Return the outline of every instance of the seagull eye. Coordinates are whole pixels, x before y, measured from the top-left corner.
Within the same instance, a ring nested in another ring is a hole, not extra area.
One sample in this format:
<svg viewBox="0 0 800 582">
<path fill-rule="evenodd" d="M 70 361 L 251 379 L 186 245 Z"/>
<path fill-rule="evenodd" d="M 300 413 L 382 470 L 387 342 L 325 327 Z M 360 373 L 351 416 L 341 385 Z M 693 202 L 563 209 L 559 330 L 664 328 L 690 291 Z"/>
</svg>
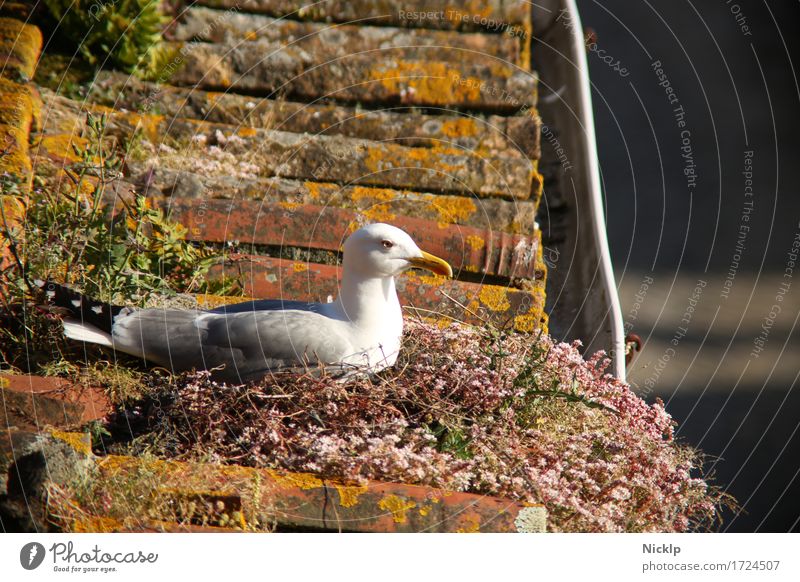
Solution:
<svg viewBox="0 0 800 582">
<path fill-rule="evenodd" d="M 394 243 L 392 241 L 388 240 L 383 240 L 382 243 L 383 247 L 387 249 L 391 249 L 394 245 Z"/>
</svg>

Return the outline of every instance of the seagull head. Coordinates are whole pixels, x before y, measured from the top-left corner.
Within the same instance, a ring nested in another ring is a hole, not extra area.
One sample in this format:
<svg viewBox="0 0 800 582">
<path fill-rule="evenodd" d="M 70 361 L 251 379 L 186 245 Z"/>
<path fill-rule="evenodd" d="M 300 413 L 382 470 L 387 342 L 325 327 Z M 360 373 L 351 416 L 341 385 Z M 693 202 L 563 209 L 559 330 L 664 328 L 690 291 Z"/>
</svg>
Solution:
<svg viewBox="0 0 800 582">
<path fill-rule="evenodd" d="M 344 243 L 344 261 L 349 268 L 359 271 L 365 276 L 378 277 L 389 277 L 398 275 L 411 268 L 422 268 L 437 274 L 452 277 L 453 273 L 450 265 L 442 259 L 421 250 L 409 235 L 399 228 L 384 223 L 375 223 L 363 227 L 353 233 Z"/>
</svg>

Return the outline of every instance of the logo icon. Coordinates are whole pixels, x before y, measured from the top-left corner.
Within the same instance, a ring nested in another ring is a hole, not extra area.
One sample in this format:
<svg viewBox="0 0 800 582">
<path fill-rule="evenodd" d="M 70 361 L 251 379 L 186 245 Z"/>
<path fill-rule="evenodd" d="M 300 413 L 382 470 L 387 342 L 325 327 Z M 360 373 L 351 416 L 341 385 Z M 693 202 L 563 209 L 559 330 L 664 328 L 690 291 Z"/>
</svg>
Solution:
<svg viewBox="0 0 800 582">
<path fill-rule="evenodd" d="M 20 552 L 20 562 L 23 568 L 27 570 L 33 570 L 40 566 L 45 557 L 45 549 L 43 545 L 37 542 L 30 542 L 23 546 Z"/>
</svg>

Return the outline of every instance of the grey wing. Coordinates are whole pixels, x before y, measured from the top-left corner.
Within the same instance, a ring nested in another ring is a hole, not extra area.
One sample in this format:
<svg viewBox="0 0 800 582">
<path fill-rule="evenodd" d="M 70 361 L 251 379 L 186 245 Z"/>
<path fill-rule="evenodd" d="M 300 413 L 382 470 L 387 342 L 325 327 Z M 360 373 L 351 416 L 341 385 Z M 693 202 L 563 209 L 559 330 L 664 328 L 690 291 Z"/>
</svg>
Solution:
<svg viewBox="0 0 800 582">
<path fill-rule="evenodd" d="M 298 301 L 270 300 L 257 300 L 228 304 L 208 311 L 208 313 L 216 313 L 227 314 L 262 311 L 287 310 L 293 310 L 319 312 L 321 307 L 320 303 L 310 303 Z"/>
<path fill-rule="evenodd" d="M 187 371 L 193 368 L 204 369 L 211 367 L 206 365 L 202 347 L 206 333 L 197 326 L 198 318 L 204 312 L 193 310 L 159 309 L 143 309 L 123 313 L 115 318 L 112 329 L 113 348 L 145 359 L 148 363 L 163 366 L 175 372 Z"/>
<path fill-rule="evenodd" d="M 318 363 L 335 363 L 354 351 L 343 323 L 310 310 L 256 309 L 250 303 L 240 311 L 205 311 L 162 309 L 147 309 L 130 312 L 115 319 L 112 334 L 115 349 L 141 357 L 151 364 L 157 364 L 175 372 L 218 369 L 216 377 L 230 381 L 244 381 L 260 377 L 270 372 Z M 289 302 L 256 302 L 273 305 L 282 303 L 285 308 Z M 309 307 L 317 304 L 301 304 Z"/>
<path fill-rule="evenodd" d="M 226 372 L 244 380 L 261 376 L 272 371 L 321 363 L 336 363 L 353 352 L 353 346 L 342 323 L 315 312 L 290 309 L 254 310 L 223 314 L 210 313 L 200 318 L 199 326 L 206 332 L 203 346 L 229 353 L 232 358 L 228 366 L 235 368 Z"/>
</svg>

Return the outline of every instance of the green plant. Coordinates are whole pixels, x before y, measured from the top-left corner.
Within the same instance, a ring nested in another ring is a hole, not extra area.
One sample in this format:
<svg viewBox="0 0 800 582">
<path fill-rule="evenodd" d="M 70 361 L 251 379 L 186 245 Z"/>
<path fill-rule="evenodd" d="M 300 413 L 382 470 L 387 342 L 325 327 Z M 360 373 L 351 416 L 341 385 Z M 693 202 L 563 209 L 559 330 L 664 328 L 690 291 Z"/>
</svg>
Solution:
<svg viewBox="0 0 800 582">
<path fill-rule="evenodd" d="M 130 72 L 149 61 L 149 53 L 159 46 L 165 18 L 162 13 L 159 0 L 45 0 L 46 5 L 56 22 L 56 33 L 73 44 L 77 38 L 80 43 L 79 49 L 84 58 L 92 65 L 103 65 L 108 61 L 115 67 Z"/>
<path fill-rule="evenodd" d="M 187 228 L 171 219 L 162 209 L 154 207 L 150 199 L 135 194 L 118 192 L 123 161 L 119 151 L 104 141 L 106 118 L 91 115 L 87 116 L 85 145 L 73 149 L 78 161 L 64 171 L 66 178 L 53 185 L 37 180 L 27 202 L 24 225 L 3 220 L 0 224 L 11 255 L 16 258 L 0 274 L 1 317 L 4 321 L 0 349 L 8 366 L 45 371 L 58 369 L 52 365 L 64 357 L 58 318 L 40 305 L 46 304 L 46 298 L 33 282 L 37 279 L 63 282 L 95 298 L 114 303 L 143 305 L 155 298 L 180 292 L 225 292 L 230 282 L 206 284 L 205 277 L 209 269 L 222 255 L 210 247 L 196 245 L 186 240 Z M 3 194 L 24 200 L 18 179 L 7 175 L 0 178 Z M 20 364 L 23 357 L 29 362 Z"/>
</svg>

